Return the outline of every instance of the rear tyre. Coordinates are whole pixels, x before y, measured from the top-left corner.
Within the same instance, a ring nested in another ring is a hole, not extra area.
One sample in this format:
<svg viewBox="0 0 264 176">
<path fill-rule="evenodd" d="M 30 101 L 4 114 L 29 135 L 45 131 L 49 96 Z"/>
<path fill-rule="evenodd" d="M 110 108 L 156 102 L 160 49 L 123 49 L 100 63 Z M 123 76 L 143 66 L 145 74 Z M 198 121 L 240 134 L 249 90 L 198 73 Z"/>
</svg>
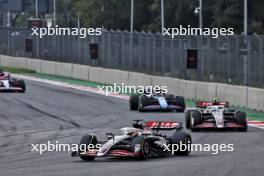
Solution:
<svg viewBox="0 0 264 176">
<path fill-rule="evenodd" d="M 18 80 L 17 85 L 18 83 L 18 87 L 19 87 L 23 90 L 18 91 L 21 93 L 24 93 L 26 91 L 26 87 L 25 82 L 24 80 Z"/>
<path fill-rule="evenodd" d="M 130 109 L 131 110 L 137 110 L 138 109 L 139 99 L 139 95 L 131 95 L 129 99 Z"/>
<path fill-rule="evenodd" d="M 184 108 L 176 111 L 180 112 L 184 112 L 186 106 L 184 97 L 180 96 L 176 96 L 176 100 L 174 101 L 176 101 L 176 105 L 181 107 Z"/>
<path fill-rule="evenodd" d="M 172 145 L 177 145 L 174 147 L 178 146 L 178 150 L 176 151 L 174 151 L 174 155 L 187 156 L 189 155 L 191 151 L 191 147 L 192 141 L 191 136 L 187 133 L 183 131 L 178 131 L 174 133 L 171 139 Z"/>
<path fill-rule="evenodd" d="M 79 153 L 88 151 L 87 147 L 91 144 L 93 144 L 95 147 L 97 143 L 97 139 L 96 136 L 92 135 L 86 135 L 84 136 L 83 136 L 79 144 Z M 93 156 L 80 156 L 81 159 L 85 161 L 91 161 L 95 159 L 95 157 Z"/>
<path fill-rule="evenodd" d="M 240 111 L 236 114 L 235 119 L 236 123 L 240 125 L 243 125 L 244 127 L 236 129 L 239 131 L 247 131 L 248 127 L 247 125 L 246 114 L 245 112 L 240 112 Z"/>
</svg>

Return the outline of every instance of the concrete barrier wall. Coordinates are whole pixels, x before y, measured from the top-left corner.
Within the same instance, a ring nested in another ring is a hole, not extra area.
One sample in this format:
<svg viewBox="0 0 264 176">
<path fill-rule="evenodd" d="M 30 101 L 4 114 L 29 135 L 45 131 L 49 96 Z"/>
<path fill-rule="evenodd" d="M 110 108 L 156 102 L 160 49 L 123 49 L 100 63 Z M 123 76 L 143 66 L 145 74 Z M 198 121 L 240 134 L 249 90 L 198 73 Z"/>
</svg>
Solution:
<svg viewBox="0 0 264 176">
<path fill-rule="evenodd" d="M 149 85 L 156 86 L 168 86 L 168 92 L 174 94 L 183 96 L 187 98 L 196 100 L 198 99 L 205 100 L 209 100 L 216 97 L 224 101 L 229 101 L 233 105 L 237 105 L 261 111 L 264 111 L 264 89 L 260 89 L 242 86 L 234 86 L 226 84 L 212 83 L 193 81 L 179 79 L 159 76 L 155 76 L 139 73 L 118 70 L 95 67 L 74 64 L 53 62 L 41 60 L 7 56 L 0 55 L 0 65 L 10 67 L 30 69 L 40 73 L 69 77 L 101 83 L 110 84 L 116 83 L 120 85 L 122 82 L 126 85 L 141 86 L 145 86 Z"/>
<path fill-rule="evenodd" d="M 264 106 L 264 91 L 263 89 L 253 88 L 248 88 L 248 108 L 258 110 L 262 110 L 263 112 Z"/>
<path fill-rule="evenodd" d="M 85 80 L 89 80 L 89 66 L 80 65 L 76 64 L 72 64 L 72 78 L 77 79 Z"/>
<path fill-rule="evenodd" d="M 217 97 L 221 99 L 222 100 L 231 102 L 230 103 L 230 104 L 238 106 L 242 106 L 247 107 L 248 103 L 248 98 L 252 98 L 250 97 L 248 97 L 248 89 L 247 87 L 239 86 L 235 86 L 223 84 L 217 84 Z"/>
<path fill-rule="evenodd" d="M 26 58 L 16 57 L 12 57 L 12 58 L 11 60 L 9 56 L 2 55 L 1 58 L 1 65 L 4 66 L 8 67 L 21 68 L 26 68 L 27 64 L 27 60 Z"/>
<path fill-rule="evenodd" d="M 196 99 L 211 100 L 216 97 L 217 97 L 217 83 L 212 83 L 200 82 L 196 82 Z"/>
<path fill-rule="evenodd" d="M 223 84 L 218 84 L 217 87 L 217 94 L 218 98 L 224 101 L 228 101 L 229 98 L 228 95 L 227 85 Z"/>
<path fill-rule="evenodd" d="M 95 82 L 102 83 L 101 80 L 101 72 L 102 72 L 101 68 L 91 67 L 89 69 L 89 81 Z"/>
<path fill-rule="evenodd" d="M 60 76 L 68 77 L 72 77 L 72 64 L 66 63 L 60 63 L 56 62 L 55 65 L 56 69 L 55 67 L 55 75 Z"/>
<path fill-rule="evenodd" d="M 121 85 L 123 82 L 126 86 L 128 83 L 128 73 L 127 71 L 115 70 L 107 69 L 103 69 L 100 71 L 101 75 L 101 80 L 100 82 L 102 83 L 111 84 L 115 83 L 119 85 Z M 92 75 L 92 72 L 89 73 Z"/>
<path fill-rule="evenodd" d="M 27 59 L 27 69 L 32 70 L 38 72 L 40 72 L 41 68 L 41 60 L 35 59 Z"/>
<path fill-rule="evenodd" d="M 260 98 L 264 98 L 263 96 L 261 97 L 261 93 L 263 94 L 264 92 L 263 93 L 261 89 L 253 88 L 249 88 L 248 91 L 248 97 L 251 97 L 248 100 L 248 107 L 252 109 L 258 109 L 262 106 L 258 107 L 261 104 L 255 102 L 259 102 L 262 101 L 258 98 Z"/>
<path fill-rule="evenodd" d="M 195 81 L 194 81 L 178 80 L 179 83 L 178 88 L 180 92 L 179 95 L 183 95 L 185 97 L 189 99 L 193 99 L 196 100 L 197 98 L 197 85 Z"/>
<path fill-rule="evenodd" d="M 56 75 L 56 62 L 47 61 L 43 61 L 43 59 L 40 64 L 40 73 L 55 75 Z"/>
<path fill-rule="evenodd" d="M 121 85 L 123 82 L 126 86 L 128 83 L 128 71 L 115 70 L 111 69 L 102 68 L 96 67 L 90 67 L 89 70 L 89 81 L 101 83 L 107 84 L 111 84 L 115 83 L 119 85 Z"/>
<path fill-rule="evenodd" d="M 173 78 L 164 77 L 158 76 L 152 76 L 152 84 L 150 85 L 162 87 L 163 86 L 167 86 L 168 93 L 171 94 L 175 94 L 176 87 L 176 83 Z"/>
<path fill-rule="evenodd" d="M 256 110 L 264 111 L 264 90 L 263 89 L 259 89 L 258 93 L 258 97 L 257 102 L 254 103 L 257 103 L 257 109 Z"/>
<path fill-rule="evenodd" d="M 152 80 L 153 76 L 145 74 L 132 72 L 129 72 L 128 75 L 128 85 L 139 86 L 145 86 L 152 85 Z"/>
</svg>

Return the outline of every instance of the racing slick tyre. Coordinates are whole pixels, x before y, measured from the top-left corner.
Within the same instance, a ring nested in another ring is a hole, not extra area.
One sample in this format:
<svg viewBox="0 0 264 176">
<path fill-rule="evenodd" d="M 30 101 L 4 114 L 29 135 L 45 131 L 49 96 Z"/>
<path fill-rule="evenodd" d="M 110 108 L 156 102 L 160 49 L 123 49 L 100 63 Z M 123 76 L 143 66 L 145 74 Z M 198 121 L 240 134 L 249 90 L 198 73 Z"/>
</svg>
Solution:
<svg viewBox="0 0 264 176">
<path fill-rule="evenodd" d="M 180 96 L 176 96 L 176 100 L 174 101 L 176 101 L 176 105 L 184 108 L 180 110 L 176 110 L 179 112 L 184 112 L 186 105 L 185 106 L 185 101 L 184 97 Z"/>
<path fill-rule="evenodd" d="M 136 149 L 137 146 L 140 146 L 139 153 L 140 151 L 140 155 L 137 158 L 137 159 L 142 160 L 147 160 L 149 158 L 150 154 L 151 146 L 149 140 L 143 136 L 136 136 L 138 137 L 134 137 L 131 143 L 131 151 L 136 153 L 137 152 Z"/>
<path fill-rule="evenodd" d="M 140 112 L 144 112 L 142 105 L 139 105 L 138 110 Z"/>
<path fill-rule="evenodd" d="M 87 151 L 87 147 L 91 144 L 93 144 L 95 147 L 97 143 L 97 139 L 96 136 L 92 135 L 86 135 L 82 137 L 80 142 L 79 145 L 79 153 L 82 152 Z M 85 161 L 91 161 L 95 159 L 95 157 L 93 156 L 80 156 L 81 159 Z"/>
<path fill-rule="evenodd" d="M 143 95 L 144 96 L 140 96 L 139 99 L 138 110 L 139 112 L 143 112 L 146 110 L 143 109 L 145 104 L 147 103 L 147 98 Z"/>
<path fill-rule="evenodd" d="M 191 114 L 191 118 L 190 121 L 191 119 L 190 127 L 191 131 L 198 131 L 200 130 L 193 127 L 196 125 L 202 123 L 202 119 L 201 114 L 199 111 L 196 110 L 192 110 L 190 114 Z"/>
<path fill-rule="evenodd" d="M 139 99 L 139 95 L 131 95 L 129 99 L 130 109 L 131 110 L 138 110 Z"/>
<path fill-rule="evenodd" d="M 187 110 L 185 114 L 185 120 L 186 128 L 189 129 L 190 129 L 191 125 L 191 114 L 192 110 Z"/>
<path fill-rule="evenodd" d="M 24 80 L 18 80 L 17 84 L 19 88 L 20 86 L 20 88 L 23 89 L 18 92 L 23 93 L 26 91 L 26 87 L 25 82 Z"/>
<path fill-rule="evenodd" d="M 241 125 L 245 126 L 244 127 L 236 129 L 239 131 L 247 131 L 248 125 L 247 127 L 246 113 L 244 112 L 239 112 L 241 111 L 237 112 L 236 117 L 235 115 L 235 120 L 237 124 Z"/>
<path fill-rule="evenodd" d="M 172 146 L 177 147 L 177 149 L 176 151 L 172 151 L 174 155 L 188 156 L 189 155 L 191 151 L 191 147 L 192 141 L 191 136 L 187 133 L 181 130 L 182 131 L 176 131 L 172 136 L 171 140 Z"/>
</svg>

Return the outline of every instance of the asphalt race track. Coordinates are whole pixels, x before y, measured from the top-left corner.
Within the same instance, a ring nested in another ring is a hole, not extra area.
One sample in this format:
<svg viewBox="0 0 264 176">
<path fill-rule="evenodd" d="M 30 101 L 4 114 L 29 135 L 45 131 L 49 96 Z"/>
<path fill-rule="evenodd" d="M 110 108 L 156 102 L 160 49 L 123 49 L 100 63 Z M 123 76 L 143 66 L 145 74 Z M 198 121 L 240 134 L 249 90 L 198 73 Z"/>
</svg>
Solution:
<svg viewBox="0 0 264 176">
<path fill-rule="evenodd" d="M 94 176 L 161 176 L 165 175 L 198 176 L 248 176 L 250 175 L 259 176 L 263 175 L 264 159 L 264 130 L 253 128 L 249 128 L 248 132 L 200 132 L 192 133 L 193 143 L 224 144 L 234 144 L 234 152 L 221 152 L 215 155 L 208 152 L 193 152 L 189 157 L 175 157 L 152 159 L 145 161 L 107 159 L 98 159 L 92 162 L 84 162 L 77 158 L 71 158 L 69 152 L 48 152 L 41 155 L 35 152 L 31 152 L 31 144 L 44 143 L 57 140 L 61 143 L 79 143 L 81 136 L 90 132 L 96 133 L 99 137 L 103 137 L 106 132 L 118 132 L 119 128 L 132 125 L 132 119 L 159 120 L 172 120 L 183 121 L 184 117 L 184 113 L 145 113 L 131 112 L 128 108 L 128 102 L 124 100 L 66 88 L 54 86 L 37 82 L 27 81 L 28 92 L 24 94 L 14 93 L 0 93 L 0 176 L 7 176 L 25 175 L 30 176 Z"/>
</svg>

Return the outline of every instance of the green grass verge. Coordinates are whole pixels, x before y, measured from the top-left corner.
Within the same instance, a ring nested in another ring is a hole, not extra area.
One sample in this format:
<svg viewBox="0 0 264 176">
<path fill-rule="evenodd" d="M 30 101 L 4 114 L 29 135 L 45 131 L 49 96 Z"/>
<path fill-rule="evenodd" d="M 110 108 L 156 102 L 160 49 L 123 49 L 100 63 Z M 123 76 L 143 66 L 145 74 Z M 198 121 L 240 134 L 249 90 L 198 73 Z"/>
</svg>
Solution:
<svg viewBox="0 0 264 176">
<path fill-rule="evenodd" d="M 70 78 L 59 76 L 55 76 L 46 74 L 38 73 L 26 73 L 28 74 L 23 74 L 26 75 L 33 76 L 39 78 L 46 79 L 50 80 L 63 82 L 73 84 L 86 86 L 96 88 L 98 86 L 106 86 L 107 84 L 96 83 L 94 82 L 87 81 L 76 79 Z"/>
<path fill-rule="evenodd" d="M 7 72 L 20 74 L 32 76 L 39 78 L 63 82 L 73 84 L 86 86 L 95 88 L 98 86 L 111 86 L 113 85 L 98 83 L 92 82 L 76 79 L 59 76 L 47 75 L 48 74 L 37 73 L 34 71 L 29 70 L 25 69 L 21 69 L 6 67 L 2 67 L 4 71 L 8 71 Z M 249 119 L 254 120 L 264 121 L 264 113 L 262 112 L 260 112 L 246 108 L 239 108 L 242 110 L 246 112 L 249 118 Z M 188 99 L 186 101 L 187 106 L 190 107 L 194 107 L 195 105 L 195 101 Z M 129 95 L 131 94 L 126 94 Z"/>
<path fill-rule="evenodd" d="M 57 81 L 73 84 L 78 85 L 86 86 L 96 88 L 99 86 L 103 86 L 107 86 L 114 87 L 113 85 L 100 83 L 93 82 L 82 80 L 71 78 L 69 78 L 61 76 L 55 76 L 46 74 L 38 73 L 31 73 L 27 74 L 23 74 L 26 75 L 37 77 L 39 78 L 52 80 Z M 121 90 L 121 94 L 131 95 L 135 93 L 127 93 L 124 91 L 122 92 Z M 106 88 L 104 87 L 103 90 L 106 90 Z"/>
<path fill-rule="evenodd" d="M 195 107 L 196 105 L 195 101 L 194 100 L 186 99 L 185 101 L 187 106 L 190 107 Z"/>
<path fill-rule="evenodd" d="M 249 119 L 253 120 L 264 121 L 264 113 L 262 112 L 260 112 L 246 108 L 240 108 L 241 110 L 246 112 L 248 117 L 249 117 Z"/>
<path fill-rule="evenodd" d="M 36 73 L 36 72 L 31 70 L 19 68 L 4 67 L 0 67 L 0 70 L 1 68 L 4 72 L 8 72 L 18 74 Z"/>
</svg>

